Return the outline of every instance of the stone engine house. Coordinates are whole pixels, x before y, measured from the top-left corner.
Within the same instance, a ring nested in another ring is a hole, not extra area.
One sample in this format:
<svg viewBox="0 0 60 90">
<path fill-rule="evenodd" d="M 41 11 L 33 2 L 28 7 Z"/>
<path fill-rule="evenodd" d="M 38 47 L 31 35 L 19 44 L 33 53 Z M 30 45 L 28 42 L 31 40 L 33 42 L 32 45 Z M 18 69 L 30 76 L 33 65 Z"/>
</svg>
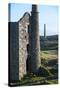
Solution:
<svg viewBox="0 0 60 90">
<path fill-rule="evenodd" d="M 10 65 L 9 72 L 9 81 L 12 82 L 16 80 L 21 80 L 21 77 L 22 79 L 24 75 L 28 73 L 37 73 L 38 69 L 39 68 L 41 63 L 40 58 L 40 46 L 39 33 L 38 16 L 37 5 L 32 5 L 32 8 L 31 15 L 27 12 L 25 13 L 21 19 L 17 22 L 9 22 L 9 67 Z"/>
<path fill-rule="evenodd" d="M 28 29 L 29 23 L 29 19 L 30 15 L 26 12 L 23 17 L 23 18 L 20 19 L 18 23 L 19 27 L 19 56 L 22 56 L 20 57 L 19 58 L 19 78 L 20 80 L 22 76 L 23 78 L 24 73 L 25 75 L 27 70 L 27 64 L 26 66 L 28 56 L 28 52 L 29 38 Z"/>
</svg>

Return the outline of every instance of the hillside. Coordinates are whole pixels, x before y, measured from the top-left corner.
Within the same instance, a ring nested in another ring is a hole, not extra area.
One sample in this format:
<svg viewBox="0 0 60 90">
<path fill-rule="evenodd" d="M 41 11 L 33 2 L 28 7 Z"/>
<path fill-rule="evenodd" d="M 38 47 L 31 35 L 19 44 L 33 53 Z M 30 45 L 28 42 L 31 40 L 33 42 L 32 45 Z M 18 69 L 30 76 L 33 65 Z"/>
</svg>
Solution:
<svg viewBox="0 0 60 90">
<path fill-rule="evenodd" d="M 44 36 L 40 36 L 40 49 L 43 50 L 53 50 L 58 49 L 58 35 L 53 35 L 51 36 L 47 36 L 45 40 L 44 41 Z"/>
<path fill-rule="evenodd" d="M 33 85 L 39 85 L 54 84 L 58 84 L 58 36 L 56 35 L 52 35 L 54 36 L 47 36 L 47 37 L 44 41 L 44 37 L 42 35 L 40 38 L 40 53 L 41 65 L 39 69 L 39 71 L 37 75 L 32 73 L 30 74 L 27 73 L 24 77 L 24 79 L 23 77 L 21 81 L 20 79 L 19 85 L 26 85 L 24 86 L 30 85 L 28 86 Z"/>
</svg>

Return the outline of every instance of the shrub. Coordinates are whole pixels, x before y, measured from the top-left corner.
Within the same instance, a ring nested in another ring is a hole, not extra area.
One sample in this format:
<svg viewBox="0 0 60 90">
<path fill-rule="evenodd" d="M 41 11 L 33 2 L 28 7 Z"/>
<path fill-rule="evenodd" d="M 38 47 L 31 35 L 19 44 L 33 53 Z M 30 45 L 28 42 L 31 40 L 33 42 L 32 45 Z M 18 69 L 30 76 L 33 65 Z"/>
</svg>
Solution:
<svg viewBox="0 0 60 90">
<path fill-rule="evenodd" d="M 50 70 L 50 71 L 53 75 L 58 74 L 58 69 L 57 68 L 53 68 L 51 69 Z"/>
<path fill-rule="evenodd" d="M 48 63 L 49 66 L 53 66 L 56 65 L 58 60 L 56 59 L 52 59 L 54 60 L 49 60 Z"/>
<path fill-rule="evenodd" d="M 46 59 L 44 58 L 41 59 L 41 64 L 45 66 L 47 66 L 47 62 L 48 63 Z"/>
<path fill-rule="evenodd" d="M 38 75 L 44 77 L 50 76 L 51 74 L 49 70 L 43 66 L 41 66 L 38 71 Z"/>
</svg>

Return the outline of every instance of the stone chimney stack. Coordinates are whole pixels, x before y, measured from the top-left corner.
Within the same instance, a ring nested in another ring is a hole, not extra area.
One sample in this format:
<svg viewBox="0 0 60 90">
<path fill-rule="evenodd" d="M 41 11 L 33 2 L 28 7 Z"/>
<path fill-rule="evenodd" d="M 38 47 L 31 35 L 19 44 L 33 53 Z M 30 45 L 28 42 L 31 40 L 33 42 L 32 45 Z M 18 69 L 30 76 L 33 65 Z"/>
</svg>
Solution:
<svg viewBox="0 0 60 90">
<path fill-rule="evenodd" d="M 44 24 L 44 39 L 46 39 L 46 24 Z"/>
<path fill-rule="evenodd" d="M 39 15 L 38 10 L 38 6 L 36 5 L 32 5 L 31 18 L 31 73 L 36 73 L 39 68 L 41 63 L 40 56 L 40 45 L 39 32 L 39 24 L 38 13 Z"/>
</svg>

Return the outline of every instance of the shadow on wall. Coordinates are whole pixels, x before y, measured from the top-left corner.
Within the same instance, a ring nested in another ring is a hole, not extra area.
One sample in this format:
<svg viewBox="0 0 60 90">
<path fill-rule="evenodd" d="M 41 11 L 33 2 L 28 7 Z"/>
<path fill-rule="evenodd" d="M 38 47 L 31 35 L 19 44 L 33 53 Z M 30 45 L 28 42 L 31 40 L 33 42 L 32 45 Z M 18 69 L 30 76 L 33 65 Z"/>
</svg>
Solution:
<svg viewBox="0 0 60 90">
<path fill-rule="evenodd" d="M 9 71 L 8 69 L 9 73 L 9 77 L 8 75 L 9 83 L 10 85 L 11 83 L 16 81 L 19 80 L 19 37 L 18 24 L 17 22 L 10 22 L 8 23 L 9 35 L 9 65 L 8 63 L 9 67 Z"/>
</svg>

